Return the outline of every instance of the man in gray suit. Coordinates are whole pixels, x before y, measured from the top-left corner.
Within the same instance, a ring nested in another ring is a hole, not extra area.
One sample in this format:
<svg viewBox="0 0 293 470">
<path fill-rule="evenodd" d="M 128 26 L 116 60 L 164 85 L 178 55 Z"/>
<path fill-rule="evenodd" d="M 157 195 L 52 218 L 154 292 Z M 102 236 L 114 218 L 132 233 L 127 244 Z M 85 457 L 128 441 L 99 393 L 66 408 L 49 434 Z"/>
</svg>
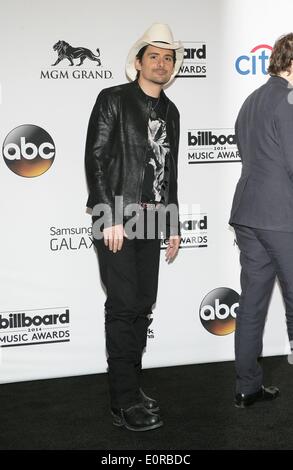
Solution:
<svg viewBox="0 0 293 470">
<path fill-rule="evenodd" d="M 230 220 L 230 224 L 234 226 L 238 245 L 240 250 L 241 274 L 241 294 L 236 323 L 235 344 L 236 372 L 236 387 L 235 406 L 243 408 L 258 401 L 275 399 L 280 393 L 277 387 L 264 388 L 262 370 L 258 362 L 262 349 L 263 331 L 270 299 L 276 276 L 279 280 L 286 308 L 286 317 L 289 340 L 293 341 L 293 89 L 293 32 L 277 40 L 273 49 L 268 70 L 270 77 L 266 83 L 251 94 L 245 101 L 239 113 L 236 123 L 236 139 L 242 161 L 242 173 L 235 192 Z"/>
</svg>

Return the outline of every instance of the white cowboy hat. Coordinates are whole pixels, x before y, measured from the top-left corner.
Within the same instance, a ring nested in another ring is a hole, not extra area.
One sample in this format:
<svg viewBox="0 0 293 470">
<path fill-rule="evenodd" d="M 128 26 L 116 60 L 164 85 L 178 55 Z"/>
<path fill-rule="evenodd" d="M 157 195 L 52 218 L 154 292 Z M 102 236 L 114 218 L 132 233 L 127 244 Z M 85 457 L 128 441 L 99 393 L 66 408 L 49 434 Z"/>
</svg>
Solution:
<svg viewBox="0 0 293 470">
<path fill-rule="evenodd" d="M 135 44 L 134 44 L 129 53 L 126 62 L 126 75 L 133 81 L 136 79 L 137 73 L 135 66 L 136 57 L 140 49 L 142 49 L 144 46 L 151 45 L 159 48 L 176 50 L 176 60 L 173 73 L 171 76 L 169 81 L 165 85 L 169 84 L 174 78 L 177 74 L 183 61 L 184 53 L 184 48 L 183 44 L 179 41 L 175 42 L 170 28 L 167 24 L 154 23 Z"/>
</svg>

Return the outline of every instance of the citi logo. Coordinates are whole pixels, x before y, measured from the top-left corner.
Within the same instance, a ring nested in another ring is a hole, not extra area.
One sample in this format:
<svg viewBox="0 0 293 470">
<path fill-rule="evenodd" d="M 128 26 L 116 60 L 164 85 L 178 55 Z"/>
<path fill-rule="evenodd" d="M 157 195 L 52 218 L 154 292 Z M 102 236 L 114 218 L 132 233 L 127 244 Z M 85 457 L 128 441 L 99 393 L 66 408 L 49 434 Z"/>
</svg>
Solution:
<svg viewBox="0 0 293 470">
<path fill-rule="evenodd" d="M 221 287 L 222 288 L 217 288 L 208 293 L 204 298 L 200 306 L 200 320 L 205 329 L 212 334 L 219 336 L 227 335 L 235 331 L 236 310 L 239 305 L 239 294 L 235 291 L 229 288 Z"/>
<path fill-rule="evenodd" d="M 8 318 L 4 318 L 0 314 L 0 330 L 11 328 L 9 329 L 16 328 L 20 328 L 34 326 L 46 325 L 67 324 L 69 323 L 69 311 L 67 308 L 64 313 L 60 314 L 51 314 L 42 316 L 38 315 L 34 316 L 35 317 L 30 316 L 25 313 L 14 313 L 9 314 Z"/>
<path fill-rule="evenodd" d="M 41 175 L 47 171 L 52 166 L 55 156 L 55 145 L 50 135 L 43 129 L 35 125 L 21 125 L 11 131 L 5 138 L 2 151 L 4 160 L 9 169 L 17 175 L 25 177 L 36 177 Z"/>
<path fill-rule="evenodd" d="M 250 55 L 242 55 L 237 58 L 235 62 L 235 67 L 237 72 L 242 75 L 250 75 L 248 74 L 256 75 L 257 73 L 261 73 L 266 76 L 267 72 L 268 62 L 272 51 L 272 47 L 266 44 L 261 44 L 256 46 L 250 51 Z"/>
<path fill-rule="evenodd" d="M 188 133 L 188 147 L 201 146 L 206 146 L 204 147 L 219 145 L 236 145 L 235 134 L 231 134 L 223 133 L 221 129 L 216 129 L 212 131 L 210 130 L 200 130 L 195 133 L 190 131 Z"/>
</svg>

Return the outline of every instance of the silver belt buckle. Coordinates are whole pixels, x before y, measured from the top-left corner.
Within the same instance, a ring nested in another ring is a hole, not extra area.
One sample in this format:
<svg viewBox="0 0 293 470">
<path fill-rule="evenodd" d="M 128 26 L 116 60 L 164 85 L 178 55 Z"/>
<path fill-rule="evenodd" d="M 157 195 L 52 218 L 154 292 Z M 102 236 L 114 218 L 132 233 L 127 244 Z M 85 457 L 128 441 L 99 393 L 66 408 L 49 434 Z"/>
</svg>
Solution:
<svg viewBox="0 0 293 470">
<path fill-rule="evenodd" d="M 150 203 L 140 202 L 140 206 L 144 209 L 151 210 L 156 210 L 160 208 L 162 204 L 160 202 L 154 203 Z"/>
</svg>

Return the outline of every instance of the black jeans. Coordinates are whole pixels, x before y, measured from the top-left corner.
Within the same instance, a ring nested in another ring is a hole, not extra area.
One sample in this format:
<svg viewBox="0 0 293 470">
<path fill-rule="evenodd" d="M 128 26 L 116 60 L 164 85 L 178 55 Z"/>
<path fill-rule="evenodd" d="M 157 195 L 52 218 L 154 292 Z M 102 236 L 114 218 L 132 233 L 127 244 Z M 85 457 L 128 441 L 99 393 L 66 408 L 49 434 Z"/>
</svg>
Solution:
<svg viewBox="0 0 293 470">
<path fill-rule="evenodd" d="M 130 240 L 125 237 L 121 251 L 114 253 L 105 246 L 103 240 L 94 240 L 98 255 L 101 278 L 107 292 L 107 298 L 105 304 L 105 327 L 109 382 L 111 406 L 117 408 L 126 408 L 139 402 L 139 396 L 141 361 L 143 351 L 146 346 L 149 322 L 149 316 L 152 312 L 152 308 L 156 300 L 158 281 L 160 250 L 160 239 L 136 239 Z"/>
</svg>

